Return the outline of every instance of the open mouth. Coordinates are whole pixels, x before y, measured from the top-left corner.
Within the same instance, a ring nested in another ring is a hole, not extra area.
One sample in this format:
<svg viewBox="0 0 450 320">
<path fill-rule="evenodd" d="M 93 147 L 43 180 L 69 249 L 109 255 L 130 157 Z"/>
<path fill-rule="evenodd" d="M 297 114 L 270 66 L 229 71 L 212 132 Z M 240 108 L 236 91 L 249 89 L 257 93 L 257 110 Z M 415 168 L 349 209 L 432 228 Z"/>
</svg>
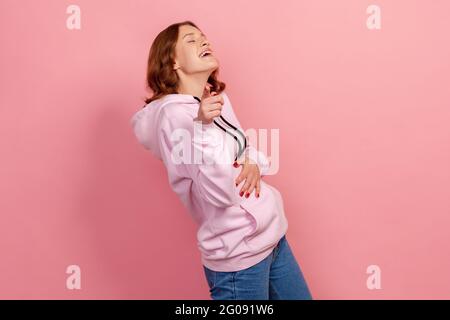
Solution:
<svg viewBox="0 0 450 320">
<path fill-rule="evenodd" d="M 204 53 L 200 54 L 200 58 L 209 57 L 207 56 L 212 56 L 212 55 L 211 51 L 207 50 L 209 51 L 205 51 Z"/>
</svg>

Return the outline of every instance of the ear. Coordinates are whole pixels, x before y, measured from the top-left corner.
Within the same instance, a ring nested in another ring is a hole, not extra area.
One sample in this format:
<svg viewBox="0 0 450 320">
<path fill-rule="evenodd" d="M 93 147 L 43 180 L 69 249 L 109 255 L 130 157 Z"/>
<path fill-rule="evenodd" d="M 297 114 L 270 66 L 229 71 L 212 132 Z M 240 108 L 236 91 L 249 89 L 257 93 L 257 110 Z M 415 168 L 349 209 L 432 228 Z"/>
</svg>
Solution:
<svg viewBox="0 0 450 320">
<path fill-rule="evenodd" d="M 180 68 L 180 67 L 177 62 L 176 59 L 173 65 L 173 70 L 176 70 Z"/>
</svg>

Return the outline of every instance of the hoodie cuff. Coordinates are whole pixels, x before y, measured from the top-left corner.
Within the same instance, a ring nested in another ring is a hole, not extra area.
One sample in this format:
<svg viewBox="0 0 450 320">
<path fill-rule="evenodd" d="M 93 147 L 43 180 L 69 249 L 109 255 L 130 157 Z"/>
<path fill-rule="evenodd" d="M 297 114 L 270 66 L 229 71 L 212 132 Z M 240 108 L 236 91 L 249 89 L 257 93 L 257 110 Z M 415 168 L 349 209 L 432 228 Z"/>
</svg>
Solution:
<svg viewBox="0 0 450 320">
<path fill-rule="evenodd" d="M 206 124 L 202 123 L 202 121 L 198 119 L 194 118 L 193 121 L 195 125 L 201 127 L 203 130 L 204 131 L 208 129 L 209 128 L 214 127 L 214 121 L 212 121 L 208 124 Z"/>
<path fill-rule="evenodd" d="M 251 164 L 252 162 L 258 165 L 260 171 L 260 175 L 262 176 L 267 175 L 268 172 L 270 168 L 270 162 L 263 152 L 259 151 L 254 147 L 251 145 L 249 146 L 248 146 L 244 153 L 249 159 Z"/>
</svg>

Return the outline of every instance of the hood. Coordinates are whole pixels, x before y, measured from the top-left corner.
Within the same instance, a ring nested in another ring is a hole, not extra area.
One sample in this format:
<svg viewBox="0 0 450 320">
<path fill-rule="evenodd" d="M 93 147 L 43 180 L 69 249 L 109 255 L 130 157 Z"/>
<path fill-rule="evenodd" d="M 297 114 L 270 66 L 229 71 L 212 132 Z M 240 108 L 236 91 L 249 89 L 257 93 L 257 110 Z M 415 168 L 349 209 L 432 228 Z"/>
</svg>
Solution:
<svg viewBox="0 0 450 320">
<path fill-rule="evenodd" d="M 138 141 L 145 149 L 150 150 L 152 154 L 161 160 L 162 159 L 159 141 L 159 130 L 158 130 L 160 121 L 161 111 L 165 106 L 172 103 L 193 104 L 199 104 L 198 100 L 193 95 L 185 94 L 169 94 L 161 98 L 153 101 L 144 106 L 141 110 L 137 111 L 130 119 L 130 123 L 133 129 L 135 135 Z"/>
</svg>

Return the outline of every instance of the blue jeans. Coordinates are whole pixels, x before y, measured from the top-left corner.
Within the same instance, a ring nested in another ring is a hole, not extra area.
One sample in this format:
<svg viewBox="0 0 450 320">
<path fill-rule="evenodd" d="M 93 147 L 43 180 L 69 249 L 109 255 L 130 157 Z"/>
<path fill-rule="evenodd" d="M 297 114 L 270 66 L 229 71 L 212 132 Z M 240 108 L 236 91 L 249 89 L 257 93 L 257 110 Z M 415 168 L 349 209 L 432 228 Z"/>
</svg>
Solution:
<svg viewBox="0 0 450 320">
<path fill-rule="evenodd" d="M 313 299 L 307 285 L 300 268 L 290 248 L 285 234 L 269 256 L 253 266 L 242 270 L 231 272 L 222 272 L 214 271 L 203 266 L 209 288 L 210 295 L 213 300 L 311 300 Z"/>
</svg>

